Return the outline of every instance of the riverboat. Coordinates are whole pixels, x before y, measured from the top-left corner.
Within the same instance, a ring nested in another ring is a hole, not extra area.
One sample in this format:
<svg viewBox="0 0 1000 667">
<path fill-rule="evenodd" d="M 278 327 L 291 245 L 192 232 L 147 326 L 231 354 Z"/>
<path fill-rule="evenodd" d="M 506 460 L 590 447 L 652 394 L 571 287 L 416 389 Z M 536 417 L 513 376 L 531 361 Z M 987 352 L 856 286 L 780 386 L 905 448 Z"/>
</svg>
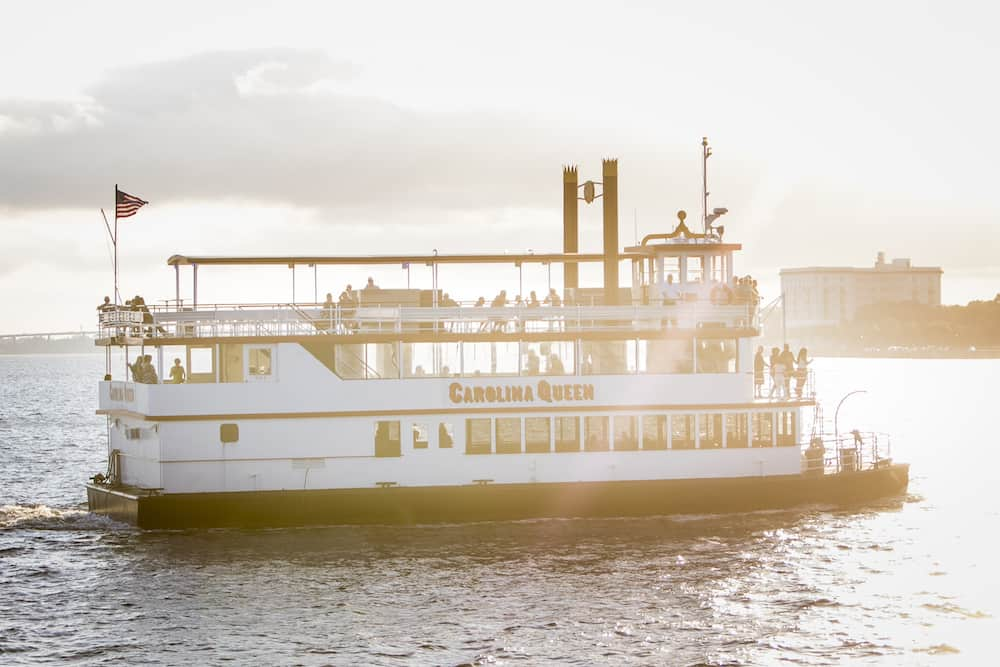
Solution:
<svg viewBox="0 0 1000 667">
<path fill-rule="evenodd" d="M 100 384 L 98 413 L 107 416 L 108 468 L 86 484 L 89 510 L 147 528 L 449 522 L 557 517 L 606 517 L 755 510 L 804 504 L 863 501 L 906 491 L 909 465 L 892 461 L 886 436 L 854 433 L 848 443 L 823 437 L 812 370 L 762 389 L 755 383 L 754 359 L 762 317 L 755 290 L 733 270 L 739 244 L 723 240 L 724 229 L 713 223 L 726 209 L 703 210 L 702 232 L 691 231 L 682 210 L 672 232 L 648 235 L 633 247 L 618 248 L 617 160 L 605 160 L 601 183 L 579 183 L 576 168 L 563 168 L 563 252 L 365 256 L 169 257 L 176 279 L 176 297 L 160 306 L 102 309 L 98 345 L 107 349 L 107 370 Z M 207 304 L 198 301 L 198 270 L 214 267 L 385 267 L 430 266 L 429 289 L 361 289 L 338 301 Z M 448 300 L 437 279 L 440 266 L 534 266 L 562 267 L 562 288 L 551 287 L 545 303 L 476 305 Z M 603 253 L 579 253 L 577 202 L 603 199 Z M 603 286 L 580 287 L 578 268 L 589 263 L 603 264 Z M 190 297 L 182 300 L 181 271 L 192 275 Z M 128 362 L 148 357 L 156 374 Z M 800 412 L 813 418 L 808 435 Z M 629 267 L 631 284 L 618 284 Z"/>
</svg>

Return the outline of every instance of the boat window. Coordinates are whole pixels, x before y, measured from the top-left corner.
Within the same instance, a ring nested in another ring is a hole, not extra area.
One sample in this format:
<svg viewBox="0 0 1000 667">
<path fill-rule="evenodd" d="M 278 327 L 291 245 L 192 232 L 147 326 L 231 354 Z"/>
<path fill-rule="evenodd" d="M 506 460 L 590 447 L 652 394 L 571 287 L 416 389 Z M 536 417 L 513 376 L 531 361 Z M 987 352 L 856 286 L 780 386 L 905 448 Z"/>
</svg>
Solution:
<svg viewBox="0 0 1000 667">
<path fill-rule="evenodd" d="M 642 448 L 645 450 L 663 450 L 667 449 L 667 420 L 666 415 L 645 415 L 642 419 L 643 428 L 642 437 Z"/>
<path fill-rule="evenodd" d="M 737 343 L 735 339 L 700 339 L 695 342 L 696 356 L 696 371 L 700 373 L 735 373 L 737 366 Z"/>
<path fill-rule="evenodd" d="M 249 347 L 248 352 L 248 357 L 247 370 L 249 378 L 257 378 L 270 377 L 272 374 L 272 358 L 273 350 L 269 347 Z"/>
<path fill-rule="evenodd" d="M 453 424 L 446 422 L 440 422 L 438 430 L 438 448 L 452 448 L 454 441 L 454 435 Z"/>
<path fill-rule="evenodd" d="M 520 354 L 518 342 L 508 342 L 463 342 L 463 375 L 468 376 L 499 375 L 518 375 L 519 360 Z"/>
<path fill-rule="evenodd" d="M 490 454 L 492 451 L 491 434 L 491 419 L 487 418 L 466 419 L 466 454 Z"/>
<path fill-rule="evenodd" d="M 636 372 L 636 340 L 619 340 L 617 341 L 584 341 L 581 345 L 581 374 L 590 375 L 625 374 Z"/>
<path fill-rule="evenodd" d="M 220 382 L 227 383 L 240 383 L 244 381 L 243 369 L 244 353 L 244 346 L 241 344 L 220 344 Z"/>
<path fill-rule="evenodd" d="M 586 451 L 609 451 L 609 418 L 606 416 L 588 416 L 584 418 L 585 433 L 584 446 Z"/>
<path fill-rule="evenodd" d="M 638 420 L 636 416 L 614 416 L 613 421 L 614 442 L 613 446 L 615 450 L 625 451 L 638 450 L 637 424 Z"/>
<path fill-rule="evenodd" d="M 688 256 L 686 264 L 687 271 L 686 274 L 686 280 L 687 284 L 686 289 L 686 293 L 692 293 L 699 289 L 705 277 L 704 273 L 704 258 L 697 256 Z"/>
<path fill-rule="evenodd" d="M 525 449 L 527 453 L 547 453 L 551 451 L 550 418 L 527 417 L 525 420 Z"/>
<path fill-rule="evenodd" d="M 557 417 L 554 424 L 555 430 L 555 448 L 557 452 L 574 452 L 580 450 L 579 426 L 579 417 Z"/>
<path fill-rule="evenodd" d="M 545 341 L 541 342 L 526 342 L 521 345 L 521 375 L 570 375 L 575 373 L 575 346 L 573 342 L 567 341 Z"/>
<path fill-rule="evenodd" d="M 369 379 L 396 379 L 400 376 L 396 343 L 370 343 L 363 346 L 363 360 L 364 378 Z M 360 347 L 358 346 L 344 346 L 348 347 Z"/>
<path fill-rule="evenodd" d="M 400 347 L 401 351 L 403 378 L 436 376 L 436 362 L 435 345 L 431 343 L 402 343 Z"/>
<path fill-rule="evenodd" d="M 215 346 L 188 346 L 187 350 L 188 372 L 188 382 L 195 383 L 208 383 L 215 382 Z"/>
<path fill-rule="evenodd" d="M 743 413 L 737 414 L 726 414 L 726 448 L 744 448 L 748 446 L 747 419 L 747 414 Z"/>
<path fill-rule="evenodd" d="M 752 439 L 751 446 L 756 447 L 773 447 L 773 414 L 769 412 L 753 412 L 751 417 L 752 427 Z"/>
<path fill-rule="evenodd" d="M 375 433 L 374 437 L 375 445 L 375 457 L 397 457 L 401 456 L 401 444 L 400 421 L 377 421 L 375 427 Z"/>
<path fill-rule="evenodd" d="M 184 371 L 181 382 L 187 381 L 187 377 L 189 370 L 185 365 L 186 359 L 186 351 L 184 346 L 164 346 L 161 348 L 162 358 L 162 370 L 160 376 L 164 384 L 176 384 L 181 376 L 180 373 L 171 373 L 171 369 L 175 366 L 175 360 L 179 360 L 181 369 Z"/>
<path fill-rule="evenodd" d="M 782 411 L 777 414 L 777 446 L 795 446 L 796 442 L 796 413 L 793 411 Z"/>
<path fill-rule="evenodd" d="M 671 449 L 694 449 L 695 445 L 694 423 L 694 415 L 689 415 L 676 414 L 671 416 Z"/>
<path fill-rule="evenodd" d="M 495 420 L 496 436 L 496 453 L 500 454 L 505 453 L 521 453 L 521 422 L 520 418 L 498 418 Z"/>
<path fill-rule="evenodd" d="M 343 379 L 369 379 L 377 376 L 367 361 L 366 351 L 367 346 L 363 344 L 341 344 L 335 346 L 334 361 L 335 373 Z"/>
<path fill-rule="evenodd" d="M 691 339 L 667 339 L 663 340 L 647 340 L 639 341 L 639 372 L 662 374 L 676 374 L 693 372 L 693 348 Z"/>
<path fill-rule="evenodd" d="M 716 449 L 722 447 L 722 414 L 699 414 L 697 418 L 699 439 L 699 449 Z"/>
<path fill-rule="evenodd" d="M 413 448 L 416 449 L 427 449 L 429 440 L 429 428 L 427 424 L 414 423 L 412 426 Z"/>
<path fill-rule="evenodd" d="M 442 377 L 454 377 L 460 375 L 461 371 L 462 357 L 462 346 L 460 342 L 454 342 L 440 343 L 436 344 L 437 359 L 436 374 Z"/>
</svg>

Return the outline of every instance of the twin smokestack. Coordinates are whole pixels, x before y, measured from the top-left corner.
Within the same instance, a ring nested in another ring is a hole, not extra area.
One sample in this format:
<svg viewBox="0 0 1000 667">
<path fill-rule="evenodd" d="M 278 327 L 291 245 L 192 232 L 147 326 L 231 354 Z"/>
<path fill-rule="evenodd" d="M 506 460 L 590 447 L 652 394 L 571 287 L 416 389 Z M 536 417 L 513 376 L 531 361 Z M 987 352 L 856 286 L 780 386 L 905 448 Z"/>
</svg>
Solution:
<svg viewBox="0 0 1000 667">
<path fill-rule="evenodd" d="M 617 305 L 619 292 L 618 269 L 618 166 L 617 159 L 603 159 L 602 164 L 602 194 L 595 196 L 603 199 L 603 242 L 604 304 Z M 576 166 L 568 166 L 563 169 L 564 184 L 563 197 L 563 218 L 564 222 L 563 247 L 564 253 L 579 253 L 578 230 L 579 226 L 578 203 L 581 198 L 579 194 L 578 171 Z M 564 287 L 576 290 L 579 286 L 579 264 L 567 261 L 564 265 Z"/>
</svg>

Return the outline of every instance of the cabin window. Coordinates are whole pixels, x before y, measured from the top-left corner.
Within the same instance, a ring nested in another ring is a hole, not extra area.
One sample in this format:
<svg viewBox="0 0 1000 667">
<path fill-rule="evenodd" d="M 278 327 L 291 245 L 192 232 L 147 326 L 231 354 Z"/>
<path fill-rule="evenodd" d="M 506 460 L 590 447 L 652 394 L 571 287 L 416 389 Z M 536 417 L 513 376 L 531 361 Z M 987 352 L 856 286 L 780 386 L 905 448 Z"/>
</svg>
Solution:
<svg viewBox="0 0 1000 667">
<path fill-rule="evenodd" d="M 377 421 L 375 427 L 375 433 L 374 437 L 375 445 L 375 457 L 397 457 L 401 456 L 401 429 L 399 421 Z"/>
<path fill-rule="evenodd" d="M 737 366 L 737 343 L 735 339 L 700 339 L 695 342 L 696 356 L 696 371 L 700 373 L 735 373 Z"/>
<path fill-rule="evenodd" d="M 754 447 L 773 447 L 773 414 L 769 412 L 754 412 L 751 417 L 752 427 L 752 440 L 751 445 Z"/>
<path fill-rule="evenodd" d="M 366 360 L 366 346 L 362 344 L 345 344 L 335 346 L 334 365 L 336 374 L 343 379 L 367 379 L 370 374 Z"/>
<path fill-rule="evenodd" d="M 573 342 L 565 341 L 523 342 L 521 349 L 521 375 L 570 375 L 575 373 L 575 346 Z"/>
<path fill-rule="evenodd" d="M 240 383 L 244 381 L 243 369 L 244 359 L 244 346 L 241 344 L 220 344 L 220 382 L 227 383 Z"/>
<path fill-rule="evenodd" d="M 412 426 L 412 445 L 414 449 L 427 449 L 429 442 L 429 427 L 425 424 L 414 423 Z"/>
<path fill-rule="evenodd" d="M 554 424 L 555 430 L 555 448 L 557 452 L 575 452 L 580 450 L 579 421 L 579 417 L 557 417 Z"/>
<path fill-rule="evenodd" d="M 355 365 L 360 366 L 364 379 L 399 379 L 400 373 L 396 343 L 370 343 L 363 346 L 341 346 L 356 350 L 361 358 L 355 360 Z"/>
<path fill-rule="evenodd" d="M 639 372 L 661 374 L 677 374 L 693 372 L 694 362 L 694 356 L 692 343 L 690 339 L 666 339 L 662 340 L 647 340 L 639 341 L 638 350 Z"/>
<path fill-rule="evenodd" d="M 613 446 L 615 450 L 626 451 L 638 450 L 638 442 L 637 417 L 633 416 L 614 416 L 613 421 L 614 442 Z"/>
<path fill-rule="evenodd" d="M 248 347 L 247 375 L 250 379 L 261 378 L 271 378 L 273 369 L 272 364 L 273 349 L 270 347 Z"/>
<path fill-rule="evenodd" d="M 586 451 L 609 451 L 609 417 L 605 416 L 588 416 L 584 418 L 585 424 L 585 443 L 584 447 Z"/>
<path fill-rule="evenodd" d="M 187 358 L 189 371 L 188 376 L 188 382 L 195 383 L 208 383 L 215 382 L 215 346 L 188 346 L 187 351 Z"/>
<path fill-rule="evenodd" d="M 186 351 L 184 346 L 165 346 L 160 348 L 162 356 L 162 371 L 159 376 L 164 384 L 177 384 L 180 377 L 183 376 L 180 382 L 186 382 L 190 370 L 185 366 L 186 358 Z M 184 374 L 177 372 L 173 373 L 171 372 L 175 365 L 175 360 L 180 362 L 180 367 Z"/>
<path fill-rule="evenodd" d="M 490 454 L 492 451 L 491 434 L 491 419 L 487 418 L 466 419 L 466 454 Z"/>
<path fill-rule="evenodd" d="M 408 378 L 432 376 L 436 375 L 436 362 L 435 345 L 431 343 L 402 343 L 401 348 L 403 377 Z"/>
<path fill-rule="evenodd" d="M 521 453 L 521 422 L 520 418 L 497 418 L 495 421 L 496 437 L 496 453 L 500 454 L 515 453 Z"/>
<path fill-rule="evenodd" d="M 635 372 L 636 360 L 636 340 L 618 340 L 616 341 L 584 341 L 581 345 L 581 374 L 589 375 L 627 374 Z"/>
<path fill-rule="evenodd" d="M 792 411 L 785 411 L 777 413 L 777 446 L 796 446 L 796 413 Z"/>
<path fill-rule="evenodd" d="M 667 449 L 667 417 L 664 415 L 645 415 L 642 419 L 642 448 L 645 450 L 663 450 Z"/>
<path fill-rule="evenodd" d="M 454 436 L 453 424 L 446 422 L 440 422 L 438 430 L 438 448 L 453 448 Z"/>
<path fill-rule="evenodd" d="M 511 342 L 464 342 L 462 347 L 463 363 L 463 375 L 468 376 L 501 375 L 517 376 L 519 372 L 520 347 L 518 342 Z"/>
<path fill-rule="evenodd" d="M 695 449 L 694 415 L 671 415 L 671 449 Z"/>
<path fill-rule="evenodd" d="M 722 447 L 722 414 L 701 414 L 697 417 L 699 436 L 699 449 L 717 449 Z"/>
<path fill-rule="evenodd" d="M 726 448 L 746 448 L 748 445 L 747 416 L 744 412 L 739 414 L 727 414 L 725 418 L 726 422 Z"/>
<path fill-rule="evenodd" d="M 550 418 L 526 417 L 524 426 L 525 434 L 525 449 L 527 453 L 549 453 L 551 450 Z"/>
</svg>

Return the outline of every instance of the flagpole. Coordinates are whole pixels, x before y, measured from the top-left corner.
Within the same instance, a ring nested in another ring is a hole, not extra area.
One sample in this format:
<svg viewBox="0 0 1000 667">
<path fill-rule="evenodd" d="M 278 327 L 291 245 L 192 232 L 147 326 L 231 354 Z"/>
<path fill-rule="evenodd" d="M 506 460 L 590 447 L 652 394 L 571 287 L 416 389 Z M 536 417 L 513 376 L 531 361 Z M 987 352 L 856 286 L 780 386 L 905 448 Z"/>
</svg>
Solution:
<svg viewBox="0 0 1000 667">
<path fill-rule="evenodd" d="M 115 305 L 118 307 L 120 300 L 118 285 L 118 266 L 117 251 L 118 209 L 117 202 L 118 188 L 116 183 L 115 186 L 115 219 L 113 245 L 114 251 L 114 283 Z"/>
</svg>

